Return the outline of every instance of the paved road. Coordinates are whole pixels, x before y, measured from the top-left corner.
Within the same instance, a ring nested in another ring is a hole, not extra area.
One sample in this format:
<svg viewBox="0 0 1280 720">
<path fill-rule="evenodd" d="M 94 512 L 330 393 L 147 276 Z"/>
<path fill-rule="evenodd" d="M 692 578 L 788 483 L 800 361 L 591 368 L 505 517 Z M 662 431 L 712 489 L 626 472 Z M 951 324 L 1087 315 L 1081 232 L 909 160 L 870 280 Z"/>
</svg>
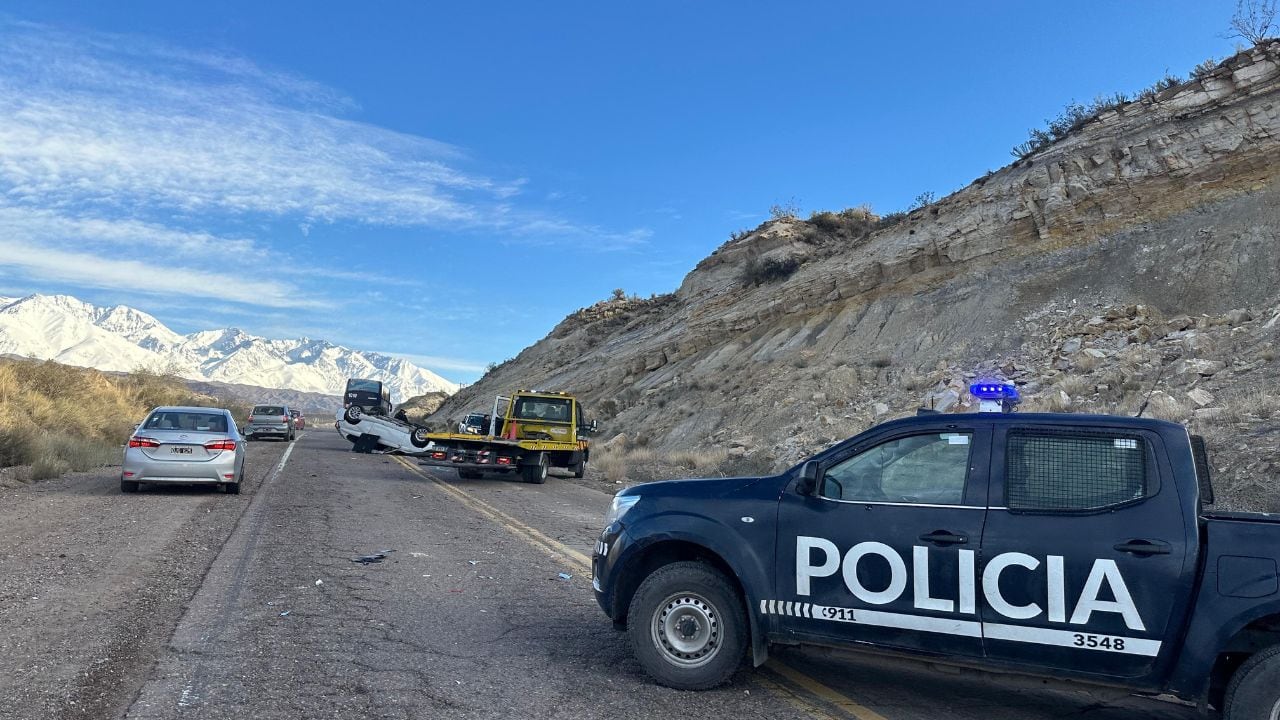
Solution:
<svg viewBox="0 0 1280 720">
<path fill-rule="evenodd" d="M 253 477 L 240 497 L 172 489 L 121 496 L 110 478 L 61 481 L 1 495 L 0 524 L 13 547 L 0 555 L 5 587 L 0 604 L 0 717 L 257 718 L 718 718 L 1003 719 L 1184 720 L 1199 716 L 1187 708 L 1144 698 L 1104 700 L 1081 693 L 1028 688 L 1028 681 L 997 680 L 885 659 L 848 658 L 810 651 L 779 652 L 763 670 L 743 672 L 725 688 L 703 693 L 676 692 L 649 683 L 591 597 L 586 562 L 610 496 L 560 477 L 538 487 L 499 479 L 471 481 L 389 456 L 357 455 L 333 432 L 315 429 L 293 444 L 252 444 Z M 49 575 L 64 547 L 92 554 L 68 577 Z M 357 564 L 352 557 L 391 550 L 381 564 Z M 8 592 L 9 572 L 26 579 L 17 584 L 36 601 Z"/>
</svg>

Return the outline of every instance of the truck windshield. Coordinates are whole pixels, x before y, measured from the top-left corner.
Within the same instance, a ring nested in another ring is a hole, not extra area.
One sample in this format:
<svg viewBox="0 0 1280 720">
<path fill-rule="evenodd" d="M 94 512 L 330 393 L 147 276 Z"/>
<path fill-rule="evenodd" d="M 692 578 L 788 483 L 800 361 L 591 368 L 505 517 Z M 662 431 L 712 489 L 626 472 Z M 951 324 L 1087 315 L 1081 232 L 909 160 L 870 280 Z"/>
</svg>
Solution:
<svg viewBox="0 0 1280 720">
<path fill-rule="evenodd" d="M 359 379 L 349 379 L 346 388 L 348 392 L 366 392 L 379 393 L 381 389 L 381 383 L 375 380 Z"/>
<path fill-rule="evenodd" d="M 523 420 L 567 423 L 571 420 L 570 409 L 571 405 L 569 399 L 550 398 L 524 397 L 517 400 L 514 417 Z"/>
</svg>

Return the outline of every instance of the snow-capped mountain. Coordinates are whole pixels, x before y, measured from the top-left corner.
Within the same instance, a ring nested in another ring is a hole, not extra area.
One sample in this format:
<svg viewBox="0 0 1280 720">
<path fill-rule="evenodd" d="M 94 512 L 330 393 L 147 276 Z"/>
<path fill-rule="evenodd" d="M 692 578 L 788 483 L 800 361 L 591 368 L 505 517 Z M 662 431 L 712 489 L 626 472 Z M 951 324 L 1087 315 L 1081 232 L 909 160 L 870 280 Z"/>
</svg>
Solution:
<svg viewBox="0 0 1280 720">
<path fill-rule="evenodd" d="M 459 386 L 405 360 L 377 353 L 363 352 L 309 338 L 277 340 L 254 336 L 234 328 L 178 334 L 149 314 L 126 306 L 100 308 L 67 295 L 33 295 L 19 299 L 0 297 L 0 352 L 113 371 L 128 371 L 140 367 L 172 370 L 190 379 L 340 395 L 348 377 L 377 378 L 388 386 L 395 402 L 432 391 L 456 392 Z"/>
</svg>

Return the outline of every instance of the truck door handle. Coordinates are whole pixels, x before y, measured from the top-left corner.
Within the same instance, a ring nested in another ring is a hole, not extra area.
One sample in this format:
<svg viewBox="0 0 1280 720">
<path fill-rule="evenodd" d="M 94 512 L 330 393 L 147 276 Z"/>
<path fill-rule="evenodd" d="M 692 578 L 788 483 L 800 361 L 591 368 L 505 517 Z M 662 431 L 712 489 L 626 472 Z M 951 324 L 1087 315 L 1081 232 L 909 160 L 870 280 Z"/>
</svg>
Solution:
<svg viewBox="0 0 1280 720">
<path fill-rule="evenodd" d="M 1168 543 L 1143 539 L 1134 539 L 1127 542 L 1117 544 L 1113 547 L 1117 551 L 1129 553 L 1140 556 L 1145 556 L 1171 553 L 1171 547 Z"/>
<path fill-rule="evenodd" d="M 939 545 L 964 544 L 968 542 L 967 536 L 954 534 L 948 531 L 939 530 L 931 533 L 920 535 L 919 540 L 928 543 Z"/>
</svg>

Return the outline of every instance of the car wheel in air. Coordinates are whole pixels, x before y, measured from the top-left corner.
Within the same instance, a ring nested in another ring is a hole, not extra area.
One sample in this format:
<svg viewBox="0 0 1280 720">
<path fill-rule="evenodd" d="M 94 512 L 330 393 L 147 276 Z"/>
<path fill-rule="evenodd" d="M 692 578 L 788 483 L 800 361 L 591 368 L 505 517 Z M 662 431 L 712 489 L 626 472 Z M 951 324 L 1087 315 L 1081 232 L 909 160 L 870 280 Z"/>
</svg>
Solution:
<svg viewBox="0 0 1280 720">
<path fill-rule="evenodd" d="M 549 460 L 546 453 L 539 453 L 539 460 L 537 464 L 522 466 L 521 471 L 523 480 L 528 483 L 539 484 L 545 483 L 548 475 Z"/>
<path fill-rule="evenodd" d="M 410 442 L 414 447 L 421 448 L 425 447 L 429 443 L 428 432 L 425 428 L 415 428 L 410 435 Z"/>
<path fill-rule="evenodd" d="M 139 488 L 139 483 L 135 481 L 131 481 L 121 480 L 120 487 L 122 493 L 137 493 Z"/>
<path fill-rule="evenodd" d="M 700 690 L 715 687 L 727 681 L 742 664 L 748 644 L 748 626 L 742 601 L 736 589 L 719 571 L 702 562 L 677 562 L 659 568 L 642 581 L 631 602 L 628 613 L 628 633 L 636 657 L 646 672 L 662 685 L 683 690 Z"/>
<path fill-rule="evenodd" d="M 1280 645 L 1275 645 L 1252 655 L 1234 672 L 1225 694 L 1222 720 L 1280 720 Z"/>
<path fill-rule="evenodd" d="M 344 413 L 344 419 L 350 424 L 358 424 L 361 420 L 363 414 L 359 406 L 353 405 L 348 407 Z"/>
</svg>

